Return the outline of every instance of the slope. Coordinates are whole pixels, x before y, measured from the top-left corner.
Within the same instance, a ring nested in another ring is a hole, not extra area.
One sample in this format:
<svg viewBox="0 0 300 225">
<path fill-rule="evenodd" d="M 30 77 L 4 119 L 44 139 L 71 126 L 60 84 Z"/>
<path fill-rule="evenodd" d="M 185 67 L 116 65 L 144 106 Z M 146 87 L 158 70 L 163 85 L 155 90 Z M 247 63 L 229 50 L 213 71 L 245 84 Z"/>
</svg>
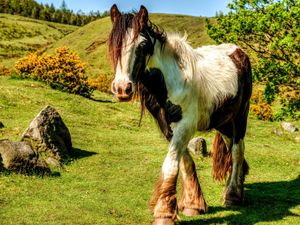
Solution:
<svg viewBox="0 0 300 225">
<path fill-rule="evenodd" d="M 28 18 L 20 16 L 14 15 L 4 14 L 0 14 L 0 65 L 11 67 L 17 59 L 29 53 L 40 49 L 46 47 L 60 39 L 66 35 L 78 29 L 78 27 L 74 26 L 60 24 L 38 20 Z"/>
</svg>

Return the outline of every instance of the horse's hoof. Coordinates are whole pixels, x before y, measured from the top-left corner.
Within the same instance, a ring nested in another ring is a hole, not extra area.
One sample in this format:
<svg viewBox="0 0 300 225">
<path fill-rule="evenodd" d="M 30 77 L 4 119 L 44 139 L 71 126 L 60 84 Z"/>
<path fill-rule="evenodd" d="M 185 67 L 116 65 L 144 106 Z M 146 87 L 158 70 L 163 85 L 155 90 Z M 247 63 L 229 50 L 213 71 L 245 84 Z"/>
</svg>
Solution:
<svg viewBox="0 0 300 225">
<path fill-rule="evenodd" d="M 239 206 L 243 205 L 243 201 L 237 198 L 232 198 L 234 199 L 225 199 L 223 204 L 225 208 L 226 207 Z"/>
<path fill-rule="evenodd" d="M 175 225 L 175 223 L 173 219 L 171 218 L 156 218 L 153 224 L 154 225 Z"/>
<path fill-rule="evenodd" d="M 189 216 L 189 217 L 193 216 L 197 216 L 201 214 L 202 213 L 204 213 L 204 211 L 197 209 L 188 208 L 184 208 L 182 212 L 185 216 Z"/>
</svg>

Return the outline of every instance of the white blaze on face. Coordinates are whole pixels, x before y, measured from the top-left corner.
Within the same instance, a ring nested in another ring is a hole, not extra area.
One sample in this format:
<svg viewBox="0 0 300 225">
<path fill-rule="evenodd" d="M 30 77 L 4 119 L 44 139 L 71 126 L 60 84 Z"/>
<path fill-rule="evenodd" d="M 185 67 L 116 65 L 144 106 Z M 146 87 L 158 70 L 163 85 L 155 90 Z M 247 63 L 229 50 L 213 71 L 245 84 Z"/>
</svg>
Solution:
<svg viewBox="0 0 300 225">
<path fill-rule="evenodd" d="M 124 39 L 122 46 L 121 54 L 121 58 L 118 61 L 115 72 L 115 77 L 112 83 L 112 87 L 111 89 L 113 93 L 114 94 L 121 100 L 130 100 L 131 96 L 134 91 L 134 87 L 130 76 L 132 72 L 133 64 L 135 60 L 135 54 L 134 56 L 135 48 L 135 44 L 132 42 L 134 34 L 133 29 L 129 29 Z"/>
</svg>

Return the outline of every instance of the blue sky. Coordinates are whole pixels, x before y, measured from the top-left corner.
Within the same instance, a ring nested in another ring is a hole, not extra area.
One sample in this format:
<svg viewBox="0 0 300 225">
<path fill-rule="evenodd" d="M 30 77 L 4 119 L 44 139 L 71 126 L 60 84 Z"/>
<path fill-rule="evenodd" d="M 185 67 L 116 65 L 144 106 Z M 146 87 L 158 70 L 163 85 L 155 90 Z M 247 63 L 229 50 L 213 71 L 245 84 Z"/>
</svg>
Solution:
<svg viewBox="0 0 300 225">
<path fill-rule="evenodd" d="M 230 0 L 65 0 L 69 10 L 70 9 L 76 12 L 79 10 L 81 10 L 86 13 L 99 10 L 101 12 L 109 10 L 112 4 L 116 3 L 121 11 L 130 11 L 133 9 L 139 9 L 140 5 L 144 5 L 148 10 L 149 12 L 156 13 L 154 12 L 164 13 L 181 14 L 197 16 L 215 16 L 216 12 L 221 11 L 225 13 L 229 11 L 226 7 Z M 53 3 L 55 7 L 59 8 L 61 6 L 62 0 L 36 0 L 37 2 L 42 3 L 46 3 L 50 4 Z"/>
</svg>

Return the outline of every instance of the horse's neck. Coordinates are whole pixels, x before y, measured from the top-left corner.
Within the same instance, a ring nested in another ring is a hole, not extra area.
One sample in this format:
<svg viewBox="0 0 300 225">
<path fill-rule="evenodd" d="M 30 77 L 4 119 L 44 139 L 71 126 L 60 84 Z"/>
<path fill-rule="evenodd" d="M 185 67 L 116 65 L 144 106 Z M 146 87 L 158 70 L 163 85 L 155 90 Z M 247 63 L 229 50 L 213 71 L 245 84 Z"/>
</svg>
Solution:
<svg viewBox="0 0 300 225">
<path fill-rule="evenodd" d="M 151 68 L 156 68 L 160 69 L 163 74 L 167 89 L 168 89 L 168 96 L 173 103 L 178 104 L 184 100 L 186 90 L 185 85 L 187 78 L 179 65 L 178 58 L 176 58 L 172 43 L 166 42 L 163 48 L 162 48 L 160 43 L 156 43 L 154 53 L 149 60 L 148 67 Z"/>
</svg>

